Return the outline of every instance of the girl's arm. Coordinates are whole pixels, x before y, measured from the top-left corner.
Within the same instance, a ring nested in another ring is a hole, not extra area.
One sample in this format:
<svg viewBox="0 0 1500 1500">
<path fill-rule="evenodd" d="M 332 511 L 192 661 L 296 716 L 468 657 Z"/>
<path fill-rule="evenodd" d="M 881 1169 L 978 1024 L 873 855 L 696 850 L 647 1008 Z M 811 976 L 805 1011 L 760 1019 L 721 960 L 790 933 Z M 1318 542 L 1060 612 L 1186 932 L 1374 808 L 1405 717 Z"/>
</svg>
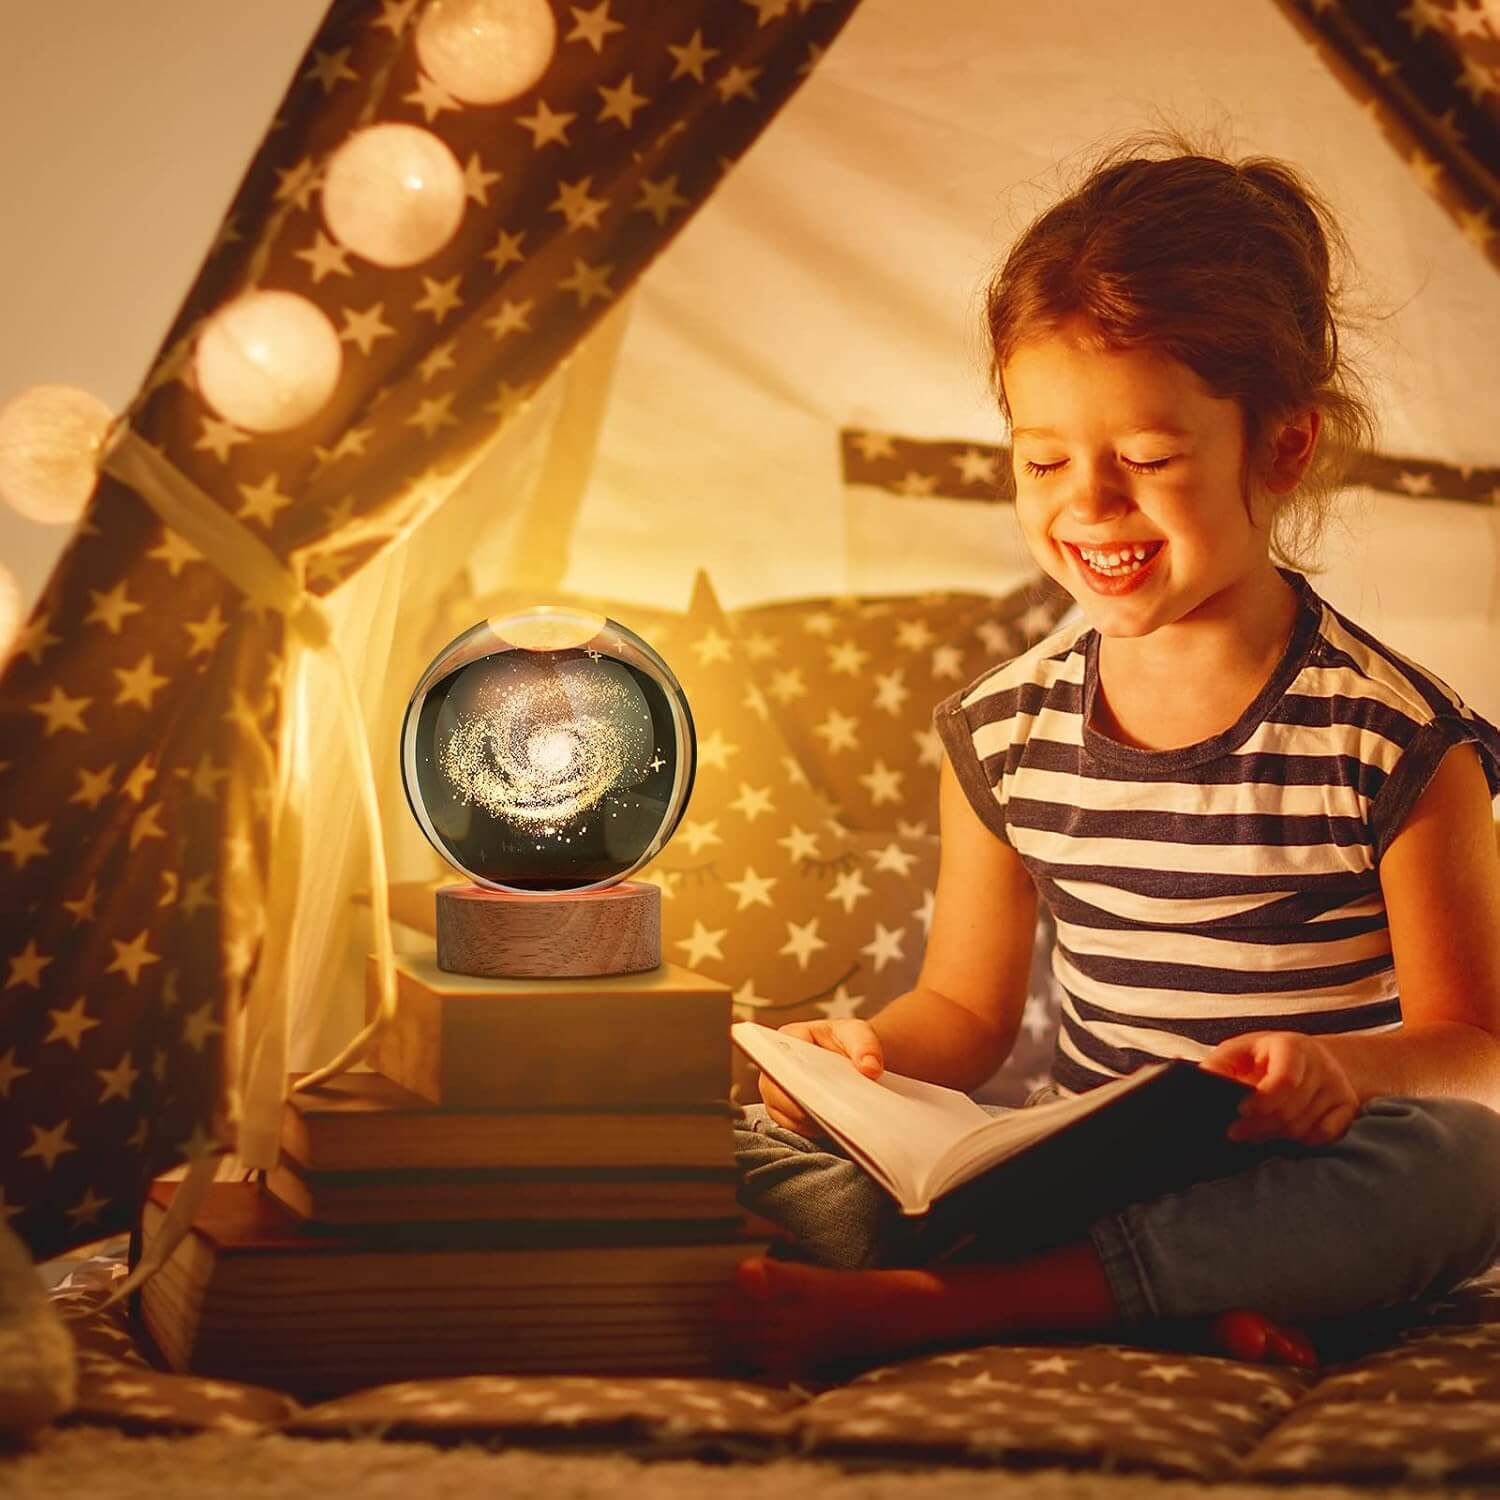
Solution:
<svg viewBox="0 0 1500 1500">
<path fill-rule="evenodd" d="M 1450 749 L 1388 848 L 1378 870 L 1389 923 L 1403 1019 L 1402 1029 L 1374 1036 L 1336 1035 L 1320 1039 L 1343 1068 L 1361 1101 L 1379 1095 L 1444 1095 L 1468 1097 L 1500 1111 L 1500 861 L 1488 784 L 1475 747 L 1463 743 Z"/>
<path fill-rule="evenodd" d="M 940 770 L 940 864 L 932 924 L 916 986 L 880 1010 L 871 1020 L 883 1047 L 885 1066 L 896 1072 L 966 1091 L 984 1083 L 1008 1056 L 1018 1034 L 1026 1000 L 1037 913 L 1037 892 L 1016 851 L 984 824 L 970 804 L 945 753 Z"/>
<path fill-rule="evenodd" d="M 1464 743 L 1449 751 L 1388 847 L 1379 868 L 1402 1010 L 1401 1029 L 1375 1035 L 1310 1036 L 1295 1032 L 1253 1032 L 1230 1038 L 1200 1060 L 1202 1066 L 1253 1083 L 1256 1093 L 1245 1100 L 1230 1135 L 1246 1141 L 1285 1137 L 1323 1145 L 1343 1134 L 1362 1102 L 1380 1095 L 1465 1097 L 1500 1111 L 1500 867 L 1487 780 L 1474 748 Z"/>
</svg>

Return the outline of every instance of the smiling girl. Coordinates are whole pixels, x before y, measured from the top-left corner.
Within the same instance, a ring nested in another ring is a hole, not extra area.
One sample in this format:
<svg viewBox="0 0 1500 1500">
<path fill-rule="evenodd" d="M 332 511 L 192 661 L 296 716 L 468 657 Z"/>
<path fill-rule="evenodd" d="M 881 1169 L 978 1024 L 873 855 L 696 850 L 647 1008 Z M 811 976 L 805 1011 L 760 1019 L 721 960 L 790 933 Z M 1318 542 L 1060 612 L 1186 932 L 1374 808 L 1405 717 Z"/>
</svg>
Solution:
<svg viewBox="0 0 1500 1500">
<path fill-rule="evenodd" d="M 742 1358 L 774 1370 L 1050 1331 L 1114 1332 L 1201 1324 L 1211 1345 L 1247 1358 L 1314 1362 L 1306 1327 L 1436 1295 L 1485 1268 L 1500 1250 L 1500 885 L 1490 798 L 1500 790 L 1500 734 L 1448 686 L 1324 602 L 1281 546 L 1294 529 L 1317 534 L 1323 506 L 1372 425 L 1341 358 L 1330 279 L 1331 217 L 1287 164 L 1122 147 L 1022 235 L 990 286 L 987 310 L 995 391 L 1012 429 L 1016 516 L 1035 561 L 1077 599 L 1083 617 L 939 703 L 941 870 L 919 983 L 873 1017 L 786 1026 L 876 1076 L 883 1068 L 968 1090 L 993 1075 L 1020 1030 L 1038 900 L 1054 915 L 1063 1006 L 1052 1084 L 1031 1099 L 1076 1095 L 1155 1059 L 1182 1058 L 1253 1084 L 1214 1173 L 1184 1190 L 1095 1218 L 1058 1183 L 1055 1202 L 974 1227 L 901 1221 L 887 1195 L 767 1079 L 736 1135 L 744 1205 L 785 1225 L 790 1248 L 741 1265 L 725 1321 Z"/>
</svg>

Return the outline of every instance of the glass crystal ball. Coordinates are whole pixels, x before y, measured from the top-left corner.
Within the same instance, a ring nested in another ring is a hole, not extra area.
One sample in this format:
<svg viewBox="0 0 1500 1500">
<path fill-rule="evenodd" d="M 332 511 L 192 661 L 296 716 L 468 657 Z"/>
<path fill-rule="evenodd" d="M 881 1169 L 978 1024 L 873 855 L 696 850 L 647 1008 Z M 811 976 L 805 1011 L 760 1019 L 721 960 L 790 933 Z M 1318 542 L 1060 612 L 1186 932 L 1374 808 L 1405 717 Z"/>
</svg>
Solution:
<svg viewBox="0 0 1500 1500">
<path fill-rule="evenodd" d="M 418 681 L 406 709 L 401 736 L 401 770 L 407 800 L 425 835 L 448 862 L 482 887 L 528 893 L 586 890 L 617 883 L 661 850 L 686 809 L 694 777 L 697 739 L 686 698 L 670 668 L 644 639 L 612 619 L 572 608 L 544 606 L 493 617 L 473 625 L 442 649 Z"/>
</svg>

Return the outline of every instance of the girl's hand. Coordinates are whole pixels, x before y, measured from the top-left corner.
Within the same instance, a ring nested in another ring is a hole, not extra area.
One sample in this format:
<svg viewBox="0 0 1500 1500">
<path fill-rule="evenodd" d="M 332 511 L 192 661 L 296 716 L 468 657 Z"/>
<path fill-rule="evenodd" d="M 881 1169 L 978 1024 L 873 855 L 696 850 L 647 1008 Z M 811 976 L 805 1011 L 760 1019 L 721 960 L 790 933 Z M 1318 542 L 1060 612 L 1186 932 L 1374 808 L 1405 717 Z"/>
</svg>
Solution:
<svg viewBox="0 0 1500 1500">
<path fill-rule="evenodd" d="M 780 1032 L 803 1039 L 845 1056 L 867 1077 L 875 1078 L 884 1070 L 883 1049 L 878 1036 L 869 1022 L 853 1018 L 789 1023 L 777 1028 Z M 762 1072 L 759 1081 L 760 1094 L 770 1117 L 775 1123 L 805 1136 L 812 1137 L 824 1134 L 820 1126 L 812 1119 L 781 1089 Z"/>
<path fill-rule="evenodd" d="M 1253 1032 L 1227 1039 L 1199 1061 L 1202 1068 L 1254 1085 L 1255 1091 L 1241 1102 L 1238 1119 L 1228 1130 L 1230 1140 L 1257 1142 L 1282 1137 L 1311 1145 L 1326 1145 L 1342 1136 L 1360 1109 L 1361 1102 L 1341 1064 L 1329 1050 L 1315 1038 L 1297 1032 Z"/>
</svg>

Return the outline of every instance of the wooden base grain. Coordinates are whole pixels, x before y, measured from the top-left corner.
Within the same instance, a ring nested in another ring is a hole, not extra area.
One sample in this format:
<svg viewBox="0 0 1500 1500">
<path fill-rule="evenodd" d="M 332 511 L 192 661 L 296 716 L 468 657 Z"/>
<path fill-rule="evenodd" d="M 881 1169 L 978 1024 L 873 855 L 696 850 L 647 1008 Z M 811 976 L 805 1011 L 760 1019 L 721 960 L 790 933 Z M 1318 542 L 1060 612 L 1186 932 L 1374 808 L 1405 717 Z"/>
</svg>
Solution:
<svg viewBox="0 0 1500 1500">
<path fill-rule="evenodd" d="M 499 892 L 473 885 L 444 887 L 436 892 L 437 965 L 448 972 L 479 977 L 575 977 L 635 973 L 656 968 L 660 963 L 660 889 L 651 883 L 629 881 L 593 891 L 527 894 Z"/>
</svg>

